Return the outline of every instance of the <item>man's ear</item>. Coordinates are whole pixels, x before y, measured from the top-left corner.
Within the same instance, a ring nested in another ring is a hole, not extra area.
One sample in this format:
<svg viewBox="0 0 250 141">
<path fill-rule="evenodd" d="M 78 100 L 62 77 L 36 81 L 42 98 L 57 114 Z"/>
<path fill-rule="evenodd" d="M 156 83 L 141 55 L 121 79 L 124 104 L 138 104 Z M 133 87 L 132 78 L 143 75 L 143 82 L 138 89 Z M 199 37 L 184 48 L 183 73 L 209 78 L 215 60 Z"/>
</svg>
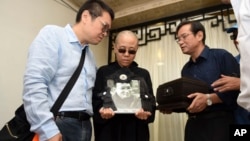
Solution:
<svg viewBox="0 0 250 141">
<path fill-rule="evenodd" d="M 85 23 L 86 23 L 87 20 L 90 15 L 88 10 L 84 10 L 81 17 L 81 21 Z"/>
<path fill-rule="evenodd" d="M 196 37 L 200 40 L 198 41 L 202 41 L 202 40 L 204 37 L 204 33 L 202 31 L 198 31 L 196 35 Z"/>
</svg>

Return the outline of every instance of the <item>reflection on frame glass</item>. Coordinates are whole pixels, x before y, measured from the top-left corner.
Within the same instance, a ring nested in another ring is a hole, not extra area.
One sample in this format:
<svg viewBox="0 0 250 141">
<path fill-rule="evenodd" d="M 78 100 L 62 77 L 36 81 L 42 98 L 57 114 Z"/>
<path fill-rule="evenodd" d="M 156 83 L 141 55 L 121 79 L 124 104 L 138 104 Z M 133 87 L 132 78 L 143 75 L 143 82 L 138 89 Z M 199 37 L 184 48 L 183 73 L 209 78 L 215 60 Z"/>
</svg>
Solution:
<svg viewBox="0 0 250 141">
<path fill-rule="evenodd" d="M 129 83 L 119 83 L 119 82 L 114 85 L 114 81 L 112 80 L 108 80 L 107 83 L 109 84 L 107 84 L 111 89 L 110 88 L 110 93 L 112 97 L 112 99 L 117 109 L 115 112 L 116 113 L 134 113 L 141 108 L 140 89 L 140 87 L 139 80 L 131 80 L 131 82 Z"/>
</svg>

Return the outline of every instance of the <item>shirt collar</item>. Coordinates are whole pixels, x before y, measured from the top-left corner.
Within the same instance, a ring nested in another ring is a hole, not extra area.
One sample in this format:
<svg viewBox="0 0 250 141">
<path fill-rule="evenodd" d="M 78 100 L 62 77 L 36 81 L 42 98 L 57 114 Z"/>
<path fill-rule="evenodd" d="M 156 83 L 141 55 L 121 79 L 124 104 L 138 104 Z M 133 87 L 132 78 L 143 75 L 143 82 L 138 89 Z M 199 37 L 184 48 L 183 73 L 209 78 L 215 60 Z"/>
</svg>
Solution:
<svg viewBox="0 0 250 141">
<path fill-rule="evenodd" d="M 84 48 L 90 46 L 87 44 L 82 45 L 78 39 L 74 31 L 73 30 L 71 25 L 69 24 L 68 23 L 65 27 L 66 32 L 70 43 L 76 43 L 76 42 L 80 44 L 81 44 L 81 45 L 83 48 L 84 50 Z"/>
<path fill-rule="evenodd" d="M 138 66 L 138 65 L 134 60 L 128 68 L 134 68 Z M 111 64 L 112 64 L 117 68 L 122 68 L 116 60 L 115 62 L 111 62 Z"/>
<path fill-rule="evenodd" d="M 201 58 L 208 59 L 209 55 L 209 47 L 207 46 L 206 45 L 202 52 L 200 56 L 197 58 Z"/>
<path fill-rule="evenodd" d="M 76 35 L 73 30 L 71 25 L 69 24 L 68 23 L 65 27 L 66 32 L 69 40 L 69 42 L 79 42 L 79 41 Z"/>
<path fill-rule="evenodd" d="M 207 46 L 205 46 L 203 50 L 199 56 L 198 57 L 197 59 L 196 57 L 196 62 L 198 62 L 203 59 L 207 60 L 209 56 L 209 47 Z M 192 60 L 192 59 L 190 56 L 189 63 L 194 63 Z"/>
</svg>

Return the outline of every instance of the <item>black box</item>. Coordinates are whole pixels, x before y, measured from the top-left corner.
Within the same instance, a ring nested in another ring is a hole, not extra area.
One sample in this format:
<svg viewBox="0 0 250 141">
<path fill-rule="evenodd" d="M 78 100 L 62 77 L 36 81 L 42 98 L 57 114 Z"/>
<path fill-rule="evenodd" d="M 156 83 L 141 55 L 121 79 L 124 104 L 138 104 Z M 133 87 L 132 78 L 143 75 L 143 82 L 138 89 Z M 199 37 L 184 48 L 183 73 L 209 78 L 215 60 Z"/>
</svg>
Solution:
<svg viewBox="0 0 250 141">
<path fill-rule="evenodd" d="M 191 104 L 192 100 L 192 99 L 187 98 L 187 94 L 188 95 L 196 92 L 207 93 L 209 92 L 209 88 L 207 84 L 203 81 L 200 80 L 183 77 L 181 78 L 167 82 L 158 86 L 157 90 L 156 99 L 157 104 L 158 102 L 157 109 L 160 110 L 169 110 L 175 112 L 186 112 L 186 108 Z"/>
</svg>

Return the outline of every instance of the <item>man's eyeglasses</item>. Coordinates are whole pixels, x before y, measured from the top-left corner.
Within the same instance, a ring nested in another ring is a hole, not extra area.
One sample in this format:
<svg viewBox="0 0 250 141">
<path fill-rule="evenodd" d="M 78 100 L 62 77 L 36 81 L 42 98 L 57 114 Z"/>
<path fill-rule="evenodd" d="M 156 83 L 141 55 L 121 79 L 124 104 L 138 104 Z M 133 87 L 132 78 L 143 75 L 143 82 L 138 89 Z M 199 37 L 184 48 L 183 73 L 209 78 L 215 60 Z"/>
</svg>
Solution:
<svg viewBox="0 0 250 141">
<path fill-rule="evenodd" d="M 99 19 L 103 27 L 102 28 L 102 32 L 105 33 L 105 31 L 108 35 L 109 33 L 109 25 L 100 19 Z"/>
<path fill-rule="evenodd" d="M 184 34 L 178 37 L 176 37 L 176 42 L 178 43 L 182 40 L 184 40 L 191 34 L 193 33 L 186 33 L 188 34 Z"/>
<path fill-rule="evenodd" d="M 122 49 L 118 49 L 119 54 L 120 53 L 124 53 L 123 54 L 127 52 L 130 54 L 134 55 L 135 53 L 136 55 L 136 50 L 130 50 Z"/>
</svg>

